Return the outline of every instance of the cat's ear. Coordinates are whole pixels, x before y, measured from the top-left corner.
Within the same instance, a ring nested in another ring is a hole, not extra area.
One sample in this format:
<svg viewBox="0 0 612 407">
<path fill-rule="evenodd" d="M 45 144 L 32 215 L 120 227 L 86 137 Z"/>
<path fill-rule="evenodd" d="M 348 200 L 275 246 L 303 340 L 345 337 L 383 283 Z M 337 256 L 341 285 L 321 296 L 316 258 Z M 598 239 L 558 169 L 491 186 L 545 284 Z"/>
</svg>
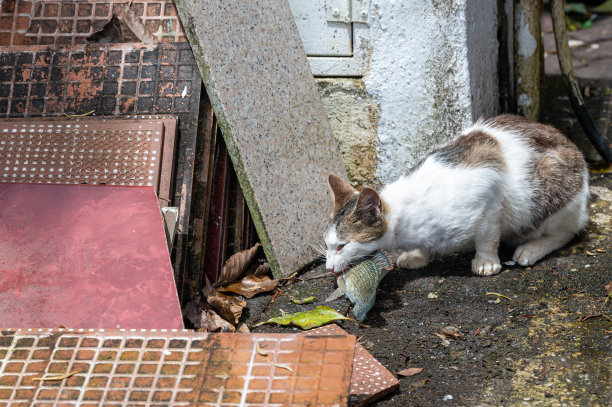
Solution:
<svg viewBox="0 0 612 407">
<path fill-rule="evenodd" d="M 328 180 L 331 189 L 334 195 L 334 206 L 332 214 L 333 217 L 339 211 L 350 198 L 357 194 L 357 190 L 337 176 L 330 173 Z"/>
<path fill-rule="evenodd" d="M 383 204 L 381 198 L 375 190 L 366 187 L 360 192 L 355 209 L 355 213 L 363 220 L 365 224 L 372 224 L 378 220 L 383 212 Z"/>
</svg>

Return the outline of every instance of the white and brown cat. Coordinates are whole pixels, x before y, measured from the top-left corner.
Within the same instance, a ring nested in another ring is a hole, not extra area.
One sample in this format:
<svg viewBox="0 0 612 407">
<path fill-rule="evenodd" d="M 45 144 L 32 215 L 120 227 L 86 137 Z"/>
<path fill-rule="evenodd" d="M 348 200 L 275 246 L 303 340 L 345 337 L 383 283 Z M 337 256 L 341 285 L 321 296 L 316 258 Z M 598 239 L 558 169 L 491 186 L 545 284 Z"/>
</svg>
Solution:
<svg viewBox="0 0 612 407">
<path fill-rule="evenodd" d="M 547 254 L 565 245 L 586 225 L 588 218 L 588 170 L 581 152 L 556 129 L 514 115 L 503 115 L 484 121 L 479 121 L 448 144 L 432 152 L 405 175 L 382 189 L 380 194 L 369 188 L 358 191 L 335 175 L 329 175 L 329 183 L 334 195 L 333 222 L 326 234 L 326 268 L 340 274 L 357 260 L 381 249 L 403 251 L 397 262 L 400 268 L 420 268 L 426 266 L 432 255 L 443 255 L 462 250 L 475 249 L 476 253 L 472 263 L 472 271 L 479 275 L 494 275 L 501 271 L 498 248 L 501 239 L 517 246 L 512 259 L 522 266 L 532 265 Z"/>
</svg>

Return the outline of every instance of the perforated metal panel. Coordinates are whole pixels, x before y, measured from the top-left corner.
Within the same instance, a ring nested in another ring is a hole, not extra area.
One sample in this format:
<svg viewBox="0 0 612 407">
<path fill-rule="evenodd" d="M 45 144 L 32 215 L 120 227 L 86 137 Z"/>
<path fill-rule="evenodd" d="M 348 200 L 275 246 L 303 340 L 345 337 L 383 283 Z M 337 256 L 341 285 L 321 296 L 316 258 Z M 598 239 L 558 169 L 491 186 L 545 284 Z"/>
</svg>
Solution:
<svg viewBox="0 0 612 407">
<path fill-rule="evenodd" d="M 66 403 L 70 404 L 156 406 L 168 405 L 213 406 L 347 406 L 350 374 L 355 344 L 355 336 L 318 336 L 283 334 L 212 334 L 174 331 L 122 331 L 56 330 L 48 331 L 23 329 L 18 331 L 5 331 L 0 334 L 0 403 L 37 405 Z M 42 377 L 56 376 L 68 373 L 74 373 L 64 380 L 36 381 Z"/>
<path fill-rule="evenodd" d="M 44 121 L 19 122 L 0 121 L 0 180 L 4 182 L 21 182 L 79 184 L 98 184 L 152 186 L 158 189 L 164 131 L 163 122 L 131 121 L 112 121 L 106 122 L 86 121 L 80 122 L 68 121 Z"/>
</svg>

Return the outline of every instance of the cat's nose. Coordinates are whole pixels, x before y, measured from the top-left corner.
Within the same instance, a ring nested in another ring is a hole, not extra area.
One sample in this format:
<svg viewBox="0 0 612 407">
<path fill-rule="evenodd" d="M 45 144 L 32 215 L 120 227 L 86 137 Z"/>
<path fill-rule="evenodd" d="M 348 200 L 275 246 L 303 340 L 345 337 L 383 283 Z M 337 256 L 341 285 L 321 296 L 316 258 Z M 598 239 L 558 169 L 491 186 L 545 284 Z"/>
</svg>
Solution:
<svg viewBox="0 0 612 407">
<path fill-rule="evenodd" d="M 329 267 L 325 268 L 328 270 L 326 271 L 333 272 L 334 272 L 334 267 L 332 266 L 333 267 Z"/>
</svg>

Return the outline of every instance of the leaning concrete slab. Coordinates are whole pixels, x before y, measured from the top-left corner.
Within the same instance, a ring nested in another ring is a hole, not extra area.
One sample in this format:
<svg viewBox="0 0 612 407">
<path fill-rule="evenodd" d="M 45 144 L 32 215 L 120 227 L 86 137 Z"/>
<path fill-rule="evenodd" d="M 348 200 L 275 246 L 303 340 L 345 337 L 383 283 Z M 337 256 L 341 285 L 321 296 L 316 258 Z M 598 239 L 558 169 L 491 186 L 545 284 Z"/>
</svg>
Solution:
<svg viewBox="0 0 612 407">
<path fill-rule="evenodd" d="M 315 86 L 314 80 L 287 1 L 246 2 L 237 0 L 214 0 L 205 2 L 190 0 L 176 0 L 179 14 L 196 59 L 259 235 L 275 276 L 287 275 L 316 259 L 316 253 L 309 245 L 321 242 L 331 207 L 331 199 L 326 182 L 329 172 L 345 177 L 345 170 Z"/>
</svg>

